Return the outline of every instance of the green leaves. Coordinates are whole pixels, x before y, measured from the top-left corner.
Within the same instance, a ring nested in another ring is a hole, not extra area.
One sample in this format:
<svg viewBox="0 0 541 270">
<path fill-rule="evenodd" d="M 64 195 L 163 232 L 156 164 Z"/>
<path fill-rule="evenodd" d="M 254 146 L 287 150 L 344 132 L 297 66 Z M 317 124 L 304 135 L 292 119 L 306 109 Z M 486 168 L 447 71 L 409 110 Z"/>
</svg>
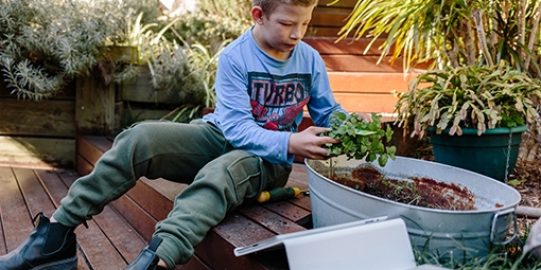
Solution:
<svg viewBox="0 0 541 270">
<path fill-rule="evenodd" d="M 488 129 L 499 127 L 505 127 L 510 128 L 526 124 L 532 124 L 541 116 L 536 109 L 535 100 L 541 93 L 541 81 L 530 78 L 528 74 L 514 69 L 505 62 L 501 62 L 497 65 L 492 66 L 474 65 L 462 66 L 454 68 L 450 67 L 440 70 L 430 71 L 418 76 L 413 83 L 409 91 L 400 95 L 396 108 L 399 125 L 407 129 L 411 126 L 415 127 L 411 134 L 423 137 L 427 128 L 433 126 L 437 128 L 437 132 L 448 129 L 450 135 L 461 135 L 462 128 L 476 128 L 481 135 Z"/>
<path fill-rule="evenodd" d="M 340 144 L 332 144 L 328 146 L 331 151 L 332 156 L 345 155 L 349 158 L 364 159 L 369 162 L 377 160 L 380 166 L 384 166 L 390 158 L 394 159 L 396 151 L 396 147 L 389 144 L 392 138 L 393 132 L 389 126 L 383 127 L 381 123 L 381 116 L 374 114 L 371 115 L 372 121 L 365 121 L 356 114 L 352 114 L 348 115 L 342 112 L 335 112 L 332 116 L 330 121 L 331 125 L 331 130 L 328 135 L 340 141 Z"/>
</svg>

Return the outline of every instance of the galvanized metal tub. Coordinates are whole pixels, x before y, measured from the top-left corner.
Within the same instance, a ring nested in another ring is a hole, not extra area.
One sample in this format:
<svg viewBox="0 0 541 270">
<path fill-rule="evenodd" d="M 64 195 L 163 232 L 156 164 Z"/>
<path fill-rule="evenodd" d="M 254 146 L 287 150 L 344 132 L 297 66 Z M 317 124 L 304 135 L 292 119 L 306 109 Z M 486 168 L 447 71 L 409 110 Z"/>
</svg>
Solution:
<svg viewBox="0 0 541 270">
<path fill-rule="evenodd" d="M 517 227 L 515 210 L 521 198 L 520 194 L 513 188 L 499 181 L 477 173 L 443 164 L 398 156 L 395 160 L 390 160 L 384 168 L 373 163 L 386 177 L 397 179 L 402 179 L 414 177 L 428 177 L 439 181 L 466 186 L 476 198 L 476 210 L 457 211 L 436 209 L 414 206 L 385 199 L 362 192 L 328 179 L 328 161 L 306 160 L 314 227 L 322 227 L 362 219 L 384 216 L 391 218 L 402 218 L 406 224 L 412 245 L 418 249 L 427 251 L 444 259 L 462 260 L 477 257 L 483 258 L 487 255 L 491 246 L 506 244 L 516 237 Z M 366 161 L 348 160 L 343 156 L 334 158 L 336 171 L 351 170 Z"/>
</svg>

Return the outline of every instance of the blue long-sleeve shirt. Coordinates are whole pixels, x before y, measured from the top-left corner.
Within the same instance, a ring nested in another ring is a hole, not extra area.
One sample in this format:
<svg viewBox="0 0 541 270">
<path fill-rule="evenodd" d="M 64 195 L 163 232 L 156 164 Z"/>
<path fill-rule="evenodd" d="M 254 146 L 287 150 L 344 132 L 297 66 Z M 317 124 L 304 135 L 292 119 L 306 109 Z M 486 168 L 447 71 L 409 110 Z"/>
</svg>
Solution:
<svg viewBox="0 0 541 270">
<path fill-rule="evenodd" d="M 236 148 L 245 150 L 255 154 L 273 163 L 291 163 L 294 156 L 288 153 L 289 136 L 295 132 L 302 119 L 303 106 L 307 105 L 310 115 L 317 126 L 328 127 L 330 115 L 337 110 L 344 110 L 336 102 L 331 91 L 324 63 L 318 52 L 302 41 L 297 44 L 289 58 L 283 61 L 275 59 L 260 49 L 249 30 L 225 48 L 221 55 L 219 60 L 215 87 L 217 96 L 217 103 L 214 113 L 205 116 L 204 120 L 211 122 L 221 129 L 226 139 Z"/>
</svg>

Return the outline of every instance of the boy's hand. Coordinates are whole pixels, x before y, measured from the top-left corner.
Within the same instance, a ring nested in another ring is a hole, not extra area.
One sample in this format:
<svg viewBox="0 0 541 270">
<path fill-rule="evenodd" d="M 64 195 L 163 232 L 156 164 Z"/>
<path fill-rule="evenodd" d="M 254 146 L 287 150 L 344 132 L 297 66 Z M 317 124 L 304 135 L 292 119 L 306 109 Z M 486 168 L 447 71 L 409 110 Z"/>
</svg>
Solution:
<svg viewBox="0 0 541 270">
<path fill-rule="evenodd" d="M 319 160 L 328 158 L 330 154 L 330 150 L 325 147 L 325 144 L 332 144 L 340 142 L 328 136 L 318 136 L 319 134 L 330 131 L 330 129 L 326 128 L 312 126 L 298 133 L 294 133 L 290 136 L 288 148 L 288 152 L 292 154 L 305 157 L 311 159 Z"/>
</svg>

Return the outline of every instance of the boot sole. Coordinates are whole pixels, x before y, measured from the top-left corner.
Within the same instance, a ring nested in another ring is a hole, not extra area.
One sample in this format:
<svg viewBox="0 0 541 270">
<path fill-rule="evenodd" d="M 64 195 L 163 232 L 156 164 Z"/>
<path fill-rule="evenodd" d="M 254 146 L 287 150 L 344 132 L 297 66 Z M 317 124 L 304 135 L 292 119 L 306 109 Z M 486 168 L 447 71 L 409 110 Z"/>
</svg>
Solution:
<svg viewBox="0 0 541 270">
<path fill-rule="evenodd" d="M 31 270 L 76 270 L 77 268 L 77 256 L 70 258 L 46 264 L 41 265 L 30 269 Z"/>
</svg>

